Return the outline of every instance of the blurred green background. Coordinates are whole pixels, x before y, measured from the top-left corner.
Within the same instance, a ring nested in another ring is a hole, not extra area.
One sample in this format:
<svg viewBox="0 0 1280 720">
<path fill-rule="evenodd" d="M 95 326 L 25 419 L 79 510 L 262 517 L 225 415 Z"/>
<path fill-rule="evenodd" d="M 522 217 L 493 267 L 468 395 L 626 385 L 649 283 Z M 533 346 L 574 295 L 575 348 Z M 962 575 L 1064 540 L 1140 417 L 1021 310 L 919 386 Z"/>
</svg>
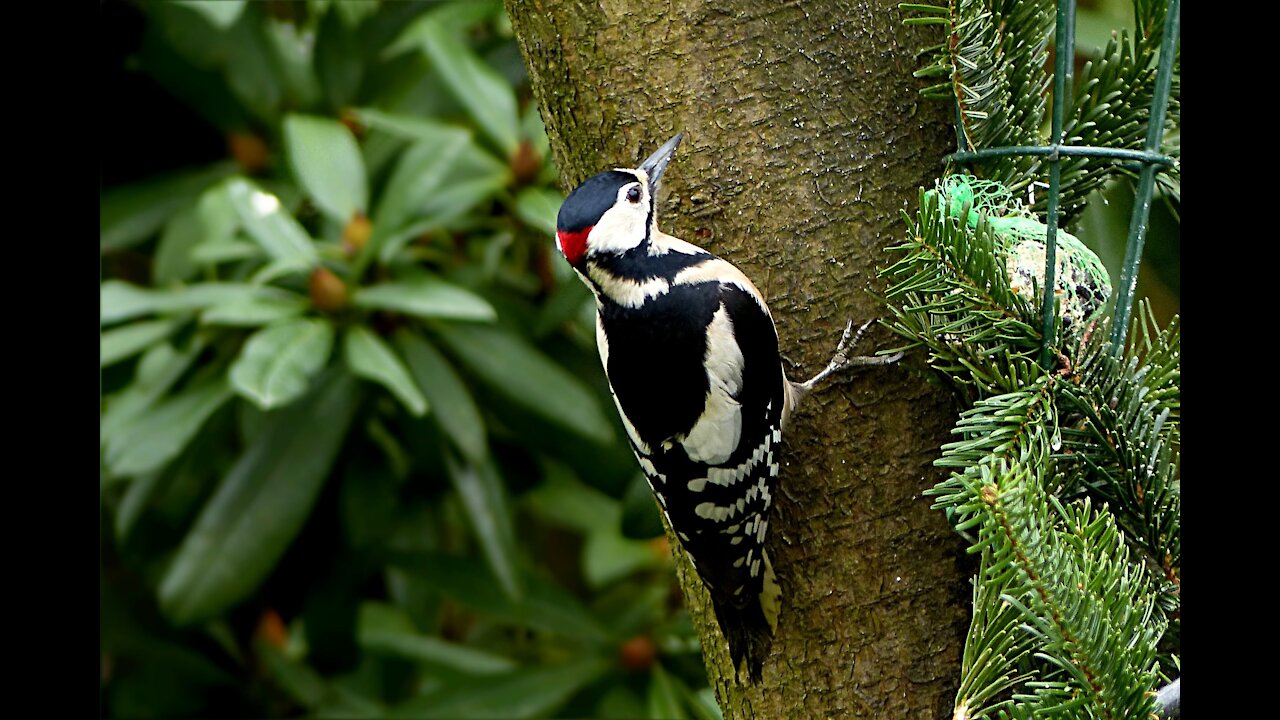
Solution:
<svg viewBox="0 0 1280 720">
<path fill-rule="evenodd" d="M 101 5 L 106 113 L 101 136 L 101 699 L 103 716 L 690 717 L 719 718 L 651 496 L 627 448 L 595 351 L 592 299 L 554 250 L 551 236 L 562 195 L 520 55 L 499 2 L 108 2 Z M 1177 228 L 1157 203 L 1141 293 L 1169 296 L 1160 313 L 1177 312 Z M 1128 218 L 1122 183 L 1086 212 L 1077 231 L 1116 273 Z"/>
<path fill-rule="evenodd" d="M 625 444 L 596 355 L 592 301 L 550 242 L 561 195 L 518 51 L 500 3 L 230 2 L 109 2 L 102 5 L 110 118 L 103 132 L 101 216 L 101 697 L 104 716 L 239 716 L 718 717 L 652 498 Z"/>
</svg>

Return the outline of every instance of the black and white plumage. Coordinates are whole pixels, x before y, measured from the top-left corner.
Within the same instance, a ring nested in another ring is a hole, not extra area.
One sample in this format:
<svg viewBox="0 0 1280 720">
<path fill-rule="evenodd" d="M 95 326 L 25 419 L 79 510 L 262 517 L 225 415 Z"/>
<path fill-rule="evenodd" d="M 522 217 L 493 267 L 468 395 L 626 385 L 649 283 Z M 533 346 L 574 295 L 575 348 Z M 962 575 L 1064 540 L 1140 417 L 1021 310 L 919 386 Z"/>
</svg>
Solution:
<svg viewBox="0 0 1280 720">
<path fill-rule="evenodd" d="M 771 508 L 778 479 L 782 433 L 789 414 L 805 393 L 827 374 L 853 364 L 884 364 L 898 358 L 849 358 L 843 353 L 851 330 L 847 328 L 838 353 L 825 370 L 806 383 L 789 383 L 783 370 L 774 323 L 762 293 L 738 268 L 701 248 L 659 231 L 656 222 L 656 197 L 660 179 L 683 135 L 675 136 L 637 168 L 605 171 L 583 182 L 564 202 L 557 220 L 557 245 L 597 300 L 597 344 L 610 386 L 633 450 L 665 516 L 708 589 L 735 667 L 756 682 L 776 627 L 780 593 L 765 545 Z"/>
</svg>

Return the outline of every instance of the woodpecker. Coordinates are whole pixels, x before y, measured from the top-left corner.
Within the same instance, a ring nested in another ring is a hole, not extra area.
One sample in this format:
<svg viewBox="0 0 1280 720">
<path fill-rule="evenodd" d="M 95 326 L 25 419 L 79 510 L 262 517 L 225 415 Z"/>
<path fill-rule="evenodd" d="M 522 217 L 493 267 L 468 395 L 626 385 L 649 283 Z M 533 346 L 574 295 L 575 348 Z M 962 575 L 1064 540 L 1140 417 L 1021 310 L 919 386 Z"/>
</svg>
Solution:
<svg viewBox="0 0 1280 720">
<path fill-rule="evenodd" d="M 864 324 L 850 342 L 850 322 L 828 367 L 803 384 L 788 381 L 781 361 L 776 330 L 763 294 L 741 270 L 701 248 L 657 229 L 657 198 L 660 180 L 684 134 L 675 135 L 637 168 L 607 170 L 589 178 L 568 195 L 557 216 L 557 244 L 560 252 L 596 297 L 598 351 L 629 442 L 663 513 L 708 589 L 737 674 L 757 683 L 776 627 L 781 594 L 765 544 L 779 471 L 780 445 L 787 420 L 802 398 L 827 376 L 852 365 L 884 365 L 901 357 L 863 357 L 847 355 L 870 323 Z"/>
</svg>

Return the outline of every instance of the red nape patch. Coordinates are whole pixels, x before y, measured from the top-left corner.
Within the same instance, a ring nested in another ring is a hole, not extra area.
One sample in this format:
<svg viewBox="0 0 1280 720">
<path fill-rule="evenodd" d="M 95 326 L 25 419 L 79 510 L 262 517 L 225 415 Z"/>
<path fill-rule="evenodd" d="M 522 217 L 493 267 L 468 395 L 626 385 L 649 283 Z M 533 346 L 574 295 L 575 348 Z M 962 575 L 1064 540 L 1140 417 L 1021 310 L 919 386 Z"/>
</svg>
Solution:
<svg viewBox="0 0 1280 720">
<path fill-rule="evenodd" d="M 585 255 L 587 238 L 594 226 L 589 226 L 579 231 L 573 232 L 557 230 L 557 245 L 564 256 L 572 266 L 577 266 Z"/>
</svg>

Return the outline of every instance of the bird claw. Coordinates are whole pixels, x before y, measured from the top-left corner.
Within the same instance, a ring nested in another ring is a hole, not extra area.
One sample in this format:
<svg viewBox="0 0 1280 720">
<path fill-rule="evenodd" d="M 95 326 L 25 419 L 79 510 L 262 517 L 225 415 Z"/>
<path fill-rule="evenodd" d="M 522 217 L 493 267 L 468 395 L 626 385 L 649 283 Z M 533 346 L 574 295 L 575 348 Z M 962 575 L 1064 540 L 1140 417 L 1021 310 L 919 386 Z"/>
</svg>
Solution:
<svg viewBox="0 0 1280 720">
<path fill-rule="evenodd" d="M 834 354 L 825 368 L 807 381 L 797 384 L 806 392 L 812 390 L 817 384 L 831 374 L 856 366 L 874 366 L 891 364 L 901 359 L 904 353 L 900 351 L 890 356 L 852 356 L 848 354 L 858 343 L 874 320 L 869 320 L 861 325 L 853 335 L 853 323 L 851 319 L 847 324 Z"/>
</svg>

